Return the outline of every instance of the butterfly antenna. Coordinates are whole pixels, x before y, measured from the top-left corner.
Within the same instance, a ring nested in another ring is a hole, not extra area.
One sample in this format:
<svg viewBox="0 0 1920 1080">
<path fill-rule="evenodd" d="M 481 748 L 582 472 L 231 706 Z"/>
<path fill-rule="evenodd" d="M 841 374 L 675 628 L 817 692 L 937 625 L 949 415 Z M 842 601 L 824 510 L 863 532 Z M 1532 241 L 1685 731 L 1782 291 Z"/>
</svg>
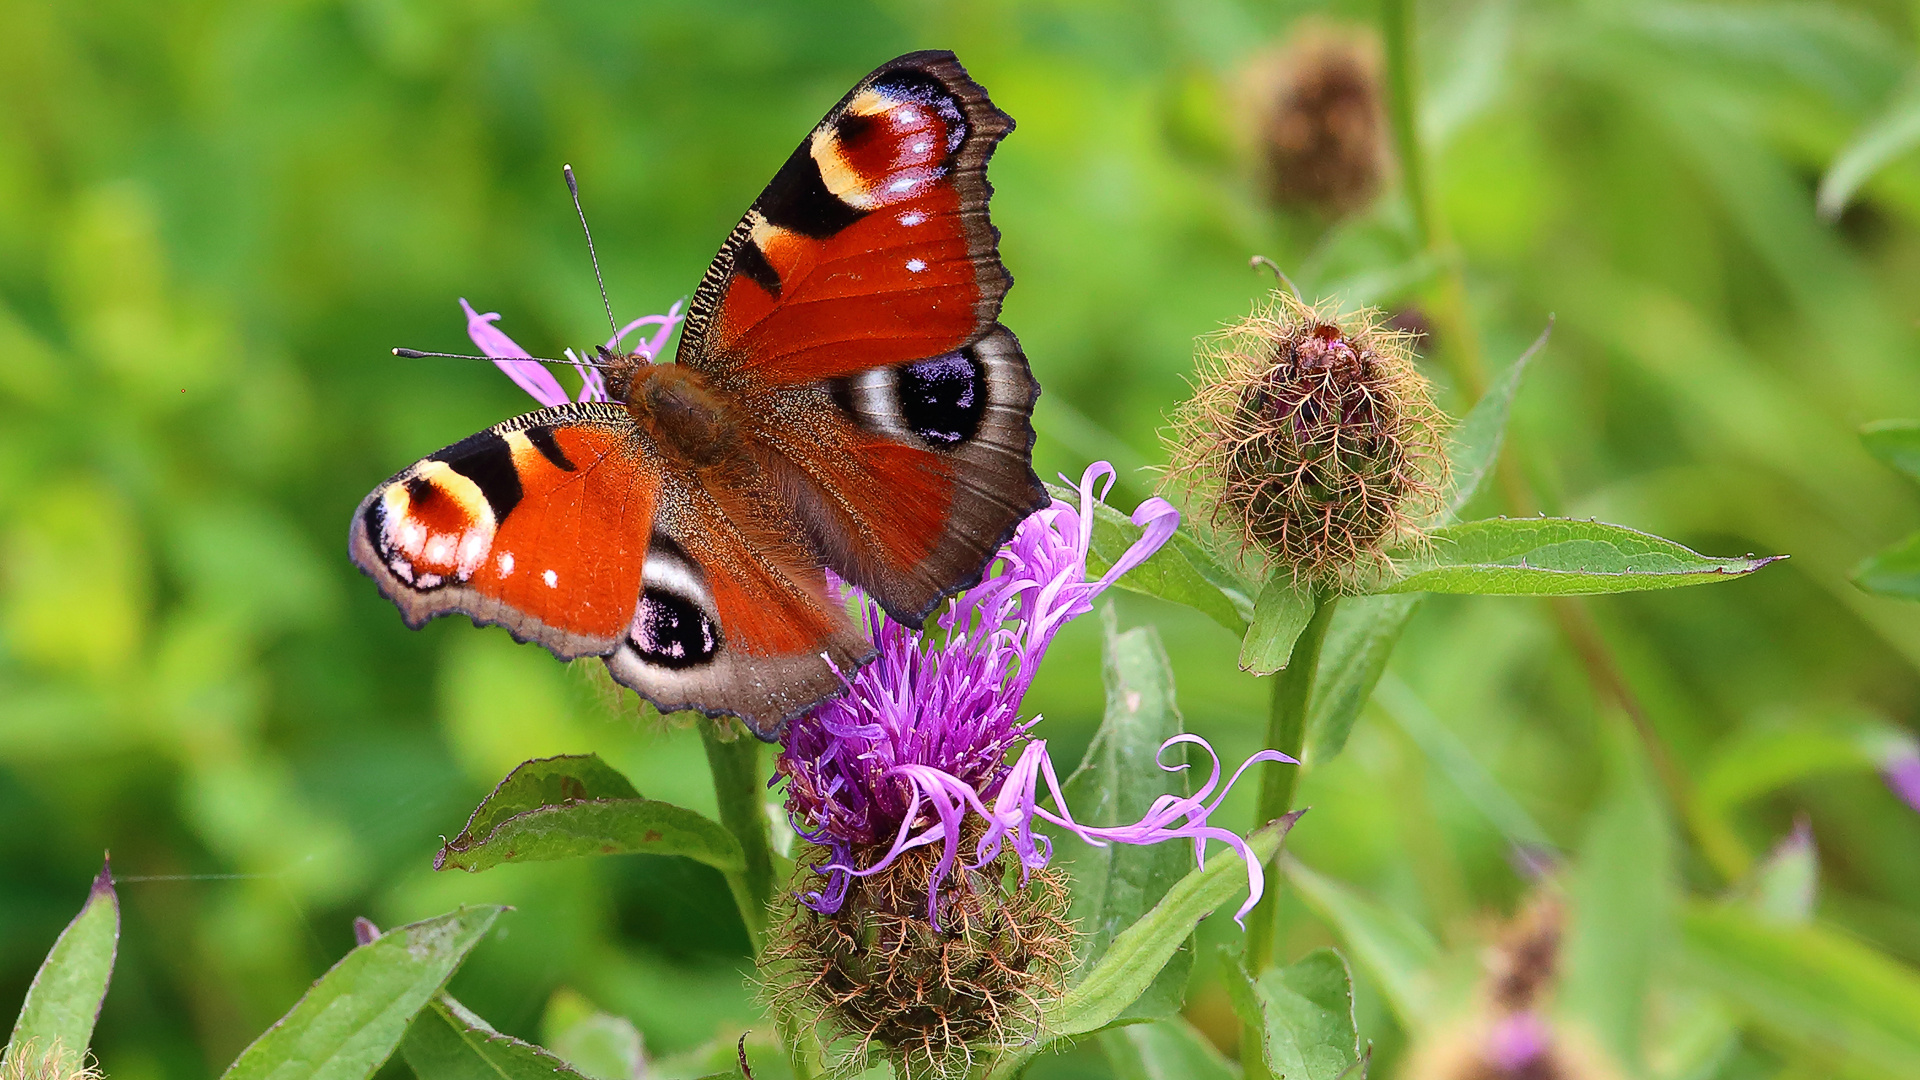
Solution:
<svg viewBox="0 0 1920 1080">
<path fill-rule="evenodd" d="M 524 360 L 548 364 L 563 364 L 583 366 L 593 368 L 603 368 L 611 365 L 584 360 L 571 359 L 567 360 L 537 357 L 498 357 L 430 351 L 424 351 L 405 348 L 394 348 L 391 354 L 404 358 L 444 358 L 491 362 L 497 362 L 503 360 Z"/>
<path fill-rule="evenodd" d="M 563 173 L 585 236 L 595 276 L 607 315 L 617 343 L 620 335 L 620 328 L 612 310 L 597 258 L 590 231 L 580 201 L 576 177 L 569 164 L 563 164 Z"/>
</svg>

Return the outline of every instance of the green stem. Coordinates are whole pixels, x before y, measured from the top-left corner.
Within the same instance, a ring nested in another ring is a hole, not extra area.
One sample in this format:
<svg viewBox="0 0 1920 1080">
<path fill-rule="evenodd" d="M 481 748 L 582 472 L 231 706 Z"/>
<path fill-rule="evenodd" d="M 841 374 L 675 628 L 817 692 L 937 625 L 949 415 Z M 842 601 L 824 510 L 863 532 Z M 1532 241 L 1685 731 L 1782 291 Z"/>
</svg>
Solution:
<svg viewBox="0 0 1920 1080">
<path fill-rule="evenodd" d="M 774 875 L 768 823 L 763 802 L 764 781 L 759 768 L 760 741 L 742 733 L 728 739 L 722 737 L 720 721 L 702 718 L 699 727 L 714 782 L 721 824 L 733 834 L 745 854 L 745 872 L 727 876 L 757 956 L 763 948 Z"/>
<path fill-rule="evenodd" d="M 1301 757 L 1319 657 L 1339 599 L 1335 595 L 1318 600 L 1314 613 L 1294 644 L 1287 666 L 1274 676 L 1265 747 L 1280 751 L 1297 760 Z M 1245 964 L 1256 977 L 1272 963 L 1278 908 L 1278 854 L 1265 867 L 1267 889 L 1248 919 Z M 1263 825 L 1290 812 L 1301 766 L 1267 762 L 1264 768 L 1255 826 Z M 1260 1080 L 1267 1075 L 1258 1031 L 1243 1031 L 1241 1054 L 1247 1080 Z"/>
</svg>

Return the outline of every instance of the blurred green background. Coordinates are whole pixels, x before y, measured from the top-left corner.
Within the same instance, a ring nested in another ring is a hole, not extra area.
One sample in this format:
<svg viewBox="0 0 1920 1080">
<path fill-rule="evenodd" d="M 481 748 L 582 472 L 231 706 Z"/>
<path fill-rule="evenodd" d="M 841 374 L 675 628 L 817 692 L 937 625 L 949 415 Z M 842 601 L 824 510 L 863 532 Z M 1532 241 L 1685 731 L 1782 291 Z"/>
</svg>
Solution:
<svg viewBox="0 0 1920 1080">
<path fill-rule="evenodd" d="M 1113 499 L 1127 509 L 1151 490 L 1163 412 L 1183 394 L 1195 337 L 1243 314 L 1270 284 L 1247 256 L 1271 255 L 1312 295 L 1428 311 L 1442 286 L 1398 187 L 1337 226 L 1266 200 L 1245 88 L 1301 19 L 1371 21 L 1372 3 L 571 3 L 314 0 L 278 3 L 0 0 L 0 1013 L 8 1014 L 108 848 L 127 908 L 120 963 L 95 1045 L 109 1074 L 134 1080 L 216 1073 L 350 945 L 353 915 L 395 924 L 484 899 L 518 906 L 455 981 L 461 999 L 505 1030 L 534 1037 L 557 987 L 633 1018 L 656 1053 L 679 1051 L 754 1022 L 741 929 L 719 876 L 685 861 L 637 857 L 435 875 L 430 856 L 494 782 L 524 757 L 597 750 L 650 795 L 713 811 L 698 736 L 645 717 L 598 672 L 449 619 L 412 633 L 344 556 L 347 515 L 370 486 L 422 455 L 529 406 L 490 365 L 393 359 L 390 346 L 464 350 L 461 296 L 538 354 L 603 338 L 602 313 L 558 166 L 574 163 L 617 311 L 632 318 L 687 296 L 723 235 L 820 113 L 874 64 L 911 48 L 951 48 L 1020 125 L 993 159 L 994 213 L 1016 284 L 1004 308 L 1043 383 L 1037 455 L 1043 476 L 1111 457 L 1126 474 Z M 1629 523 L 1712 553 L 1792 553 L 1749 581 L 1588 604 L 1661 742 L 1700 799 L 1691 827 L 1657 792 L 1618 711 L 1602 705 L 1544 601 L 1439 598 L 1424 605 L 1346 755 L 1308 773 L 1292 849 L 1310 867 L 1382 898 L 1467 958 L 1526 889 L 1474 783 L 1495 783 L 1555 848 L 1613 853 L 1581 864 L 1590 882 L 1713 898 L 1804 815 L 1819 846 L 1818 920 L 1908 965 L 1920 963 L 1920 821 L 1859 761 L 1792 748 L 1795 734 L 1911 729 L 1920 699 L 1920 606 L 1866 596 L 1846 579 L 1856 560 L 1920 525 L 1920 492 L 1860 449 L 1860 422 L 1920 412 L 1920 159 L 1897 158 L 1835 222 L 1814 213 L 1818 177 L 1911 78 L 1920 5 L 1883 0 L 1815 4 L 1438 0 L 1420 6 L 1421 130 L 1491 367 L 1507 364 L 1556 312 L 1559 324 L 1516 407 L 1515 459 L 1549 511 Z M 1611 943 L 1637 1070 L 1663 1076 L 1830 1076 L 1831 1046 L 1740 1019 L 1672 981 L 1658 902 Z M 1187 722 L 1237 760 L 1259 741 L 1267 688 L 1234 669 L 1235 640 L 1195 613 L 1122 597 L 1122 623 L 1157 622 L 1174 658 Z M 1102 710 L 1096 619 L 1063 635 L 1030 702 L 1064 767 L 1077 758 Z M 1407 1040 L 1362 978 L 1360 1018 L 1387 1075 Z M 1236 1035 L 1208 961 L 1198 965 L 1190 1016 L 1224 1041 Z M 1327 927 L 1289 900 L 1288 954 L 1331 940 Z M 1709 1052 L 1687 1049 L 1701 1008 L 1730 1015 Z M 1043 1061 L 1049 1073 L 1104 1075 L 1097 1052 Z M 1430 369 L 1451 412 L 1467 408 L 1440 364 Z"/>
</svg>

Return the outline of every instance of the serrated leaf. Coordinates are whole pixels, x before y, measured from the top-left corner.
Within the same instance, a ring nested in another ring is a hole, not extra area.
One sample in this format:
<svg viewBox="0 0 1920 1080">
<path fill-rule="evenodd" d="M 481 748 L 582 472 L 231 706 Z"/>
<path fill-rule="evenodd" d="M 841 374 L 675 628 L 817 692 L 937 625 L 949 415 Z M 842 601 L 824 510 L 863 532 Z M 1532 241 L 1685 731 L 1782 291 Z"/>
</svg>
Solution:
<svg viewBox="0 0 1920 1080">
<path fill-rule="evenodd" d="M 1868 450 L 1885 463 L 1915 480 L 1920 480 L 1920 419 L 1890 419 L 1868 423 L 1861 428 L 1861 439 Z"/>
<path fill-rule="evenodd" d="M 1244 638 L 1239 658 L 1240 668 L 1257 676 L 1270 675 L 1284 668 L 1289 661 L 1296 641 L 1313 616 L 1316 605 L 1310 589 L 1294 581 L 1291 576 L 1283 570 L 1261 590 L 1252 622 Z"/>
<path fill-rule="evenodd" d="M 1119 634 L 1110 605 L 1104 610 L 1106 713 L 1079 767 L 1066 781 L 1063 791 L 1076 819 L 1096 827 L 1129 824 L 1144 818 L 1158 798 L 1188 794 L 1188 774 L 1160 768 L 1160 747 L 1184 729 L 1175 702 L 1172 670 L 1155 629 L 1141 626 Z M 1074 919 L 1081 932 L 1075 943 L 1079 970 L 1090 970 L 1108 950 L 1115 936 L 1151 909 L 1195 865 L 1191 845 L 1180 843 L 1095 846 L 1074 842 L 1056 830 L 1048 830 L 1055 838 L 1056 861 L 1071 877 Z M 1181 950 L 1127 1012 L 1138 1018 L 1160 1018 L 1180 1011 L 1193 952 Z M 1184 746 L 1175 746 L 1173 763 L 1184 760 Z"/>
<path fill-rule="evenodd" d="M 1408 594 L 1344 597 L 1333 616 L 1317 667 L 1306 734 L 1306 761 L 1311 765 L 1322 765 L 1334 759 L 1343 750 L 1353 726 L 1371 696 L 1404 629 L 1420 603 L 1423 594 Z"/>
<path fill-rule="evenodd" d="M 1352 979 L 1344 958 L 1332 949 L 1319 949 L 1286 967 L 1269 969 L 1255 979 L 1231 952 L 1222 951 L 1227 988 L 1236 1013 L 1244 1023 L 1260 1034 L 1262 1055 L 1270 1075 L 1279 1080 L 1340 1080 L 1360 1058 L 1353 1004 Z"/>
<path fill-rule="evenodd" d="M 1479 400 L 1449 435 L 1447 449 L 1451 486 L 1432 524 L 1446 524 L 1456 519 L 1464 508 L 1479 492 L 1497 464 L 1511 412 L 1511 407 L 1529 363 L 1545 347 L 1553 327 L 1552 319 L 1529 348 L 1490 385 Z"/>
<path fill-rule="evenodd" d="M 1847 936 L 1817 925 L 1788 925 L 1738 906 L 1695 902 L 1682 911 L 1681 928 L 1688 970 L 1733 1000 L 1760 1025 L 1818 1047 L 1822 1052 L 1859 1058 L 1897 1076 L 1920 1076 L 1920 974 Z"/>
<path fill-rule="evenodd" d="M 478 905 L 394 929 L 353 950 L 311 986 L 291 1010 L 244 1050 L 225 1074 L 225 1080 L 365 1080 L 386 1061 L 406 1033 L 413 1018 L 443 986 L 505 908 Z"/>
<path fill-rule="evenodd" d="M 1117 1080 L 1238 1080 L 1239 1072 L 1202 1033 L 1181 1016 L 1161 1021 L 1110 1028 L 1099 1033 L 1097 1040 Z"/>
<path fill-rule="evenodd" d="M 1431 934 L 1409 917 L 1343 883 L 1314 872 L 1295 859 L 1287 858 L 1281 862 L 1288 881 L 1312 910 L 1332 926 L 1349 953 L 1370 974 L 1404 1027 L 1414 1031 L 1435 1018 L 1434 979 L 1440 948 Z"/>
<path fill-rule="evenodd" d="M 1854 583 L 1865 591 L 1897 599 L 1920 600 L 1920 533 L 1915 533 L 1863 560 L 1850 575 Z"/>
<path fill-rule="evenodd" d="M 1196 869 L 1180 879 L 1148 913 L 1118 934 L 1100 960 L 1048 1013 L 1046 1028 L 1057 1035 L 1070 1036 L 1097 1030 L 1119 1017 L 1140 995 L 1191 934 L 1197 923 L 1246 888 L 1246 864 L 1236 852 L 1228 851 L 1213 856 L 1205 867 Z M 1246 840 L 1260 862 L 1270 862 L 1299 811 L 1251 833 Z"/>
<path fill-rule="evenodd" d="M 401 1045 L 402 1054 L 419 1080 L 588 1080 L 559 1057 L 540 1047 L 500 1033 L 444 992 L 416 1015 Z"/>
<path fill-rule="evenodd" d="M 61 1076 L 85 1056 L 112 973 L 119 934 L 119 907 L 109 866 L 103 864 L 79 913 L 59 935 L 30 985 L 2 1060 L 9 1061 L 21 1053 L 42 1062 L 58 1048 Z"/>
<path fill-rule="evenodd" d="M 526 762 L 509 774 L 474 812 L 465 829 L 436 856 L 435 869 L 458 868 L 474 872 L 509 862 L 543 861 L 593 855 L 642 853 L 685 856 L 734 875 L 744 870 L 744 858 L 737 840 L 722 826 L 693 811 L 666 802 L 642 798 L 626 779 L 594 755 L 572 755 Z"/>
<path fill-rule="evenodd" d="M 1591 521 L 1549 518 L 1516 519 L 1496 518 L 1432 530 L 1429 550 L 1403 560 L 1397 578 L 1376 592 L 1399 593 L 1423 591 L 1472 594 L 1548 596 L 1596 594 L 1666 588 L 1734 579 L 1751 573 L 1780 557 L 1717 558 L 1704 556 L 1672 541 L 1620 526 Z"/>
<path fill-rule="evenodd" d="M 1117 581 L 1115 587 L 1193 607 L 1237 635 L 1243 633 L 1255 614 L 1248 584 L 1219 561 L 1185 529 L 1179 529 L 1162 548 Z M 1144 532 L 1116 508 L 1096 503 L 1087 565 L 1092 574 L 1104 573 Z M 1079 506 L 1078 493 L 1056 484 L 1046 485 L 1053 498 Z"/>
</svg>

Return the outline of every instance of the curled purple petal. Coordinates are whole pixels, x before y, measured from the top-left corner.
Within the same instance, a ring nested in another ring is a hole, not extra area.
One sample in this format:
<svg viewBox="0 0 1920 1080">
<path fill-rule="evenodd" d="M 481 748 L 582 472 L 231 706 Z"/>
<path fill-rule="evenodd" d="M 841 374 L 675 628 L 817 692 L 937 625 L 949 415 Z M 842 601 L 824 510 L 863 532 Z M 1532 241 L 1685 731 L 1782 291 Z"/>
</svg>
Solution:
<svg viewBox="0 0 1920 1080">
<path fill-rule="evenodd" d="M 500 317 L 499 313 L 480 314 L 462 297 L 460 303 L 467 316 L 467 327 L 470 338 L 483 354 L 494 358 L 496 365 L 518 385 L 543 406 L 551 407 L 567 403 L 570 399 L 551 372 L 541 363 L 526 358 L 530 355 L 492 323 Z"/>
</svg>

